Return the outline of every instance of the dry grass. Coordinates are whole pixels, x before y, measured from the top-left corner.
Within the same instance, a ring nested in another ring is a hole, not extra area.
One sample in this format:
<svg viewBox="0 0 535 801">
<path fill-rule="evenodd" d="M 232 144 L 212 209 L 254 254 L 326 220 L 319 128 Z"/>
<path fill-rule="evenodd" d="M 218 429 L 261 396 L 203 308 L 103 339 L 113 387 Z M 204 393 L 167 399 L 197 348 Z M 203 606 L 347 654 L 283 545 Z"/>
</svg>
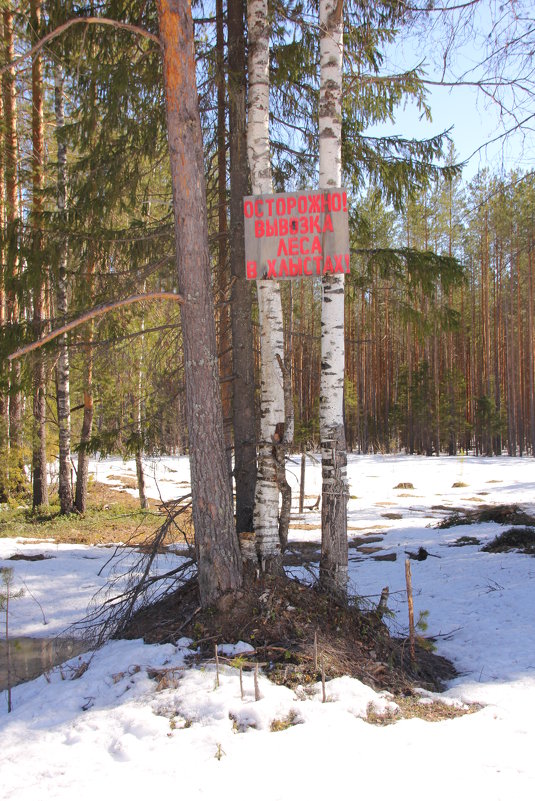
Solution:
<svg viewBox="0 0 535 801">
<path fill-rule="evenodd" d="M 90 481 L 88 487 L 88 498 L 87 511 L 83 514 L 60 515 L 57 501 L 52 497 L 50 509 L 33 512 L 30 507 L 12 508 L 0 512 L 0 537 L 24 537 L 61 542 L 93 545 L 115 543 L 142 544 L 161 523 L 163 518 L 162 512 L 155 508 L 155 501 L 148 510 L 141 510 L 138 499 L 121 489 L 114 489 L 108 485 L 98 482 Z M 193 537 L 191 512 L 187 510 L 177 517 L 177 523 L 189 538 Z M 170 541 L 184 542 L 183 536 L 176 528 Z"/>
<path fill-rule="evenodd" d="M 447 704 L 437 699 L 423 699 L 418 695 L 412 693 L 408 695 L 394 695 L 392 699 L 397 705 L 399 709 L 383 714 L 378 713 L 372 704 L 368 707 L 366 719 L 368 723 L 380 726 L 388 725 L 404 719 L 418 718 L 431 722 L 439 722 L 445 720 L 453 719 L 477 712 L 482 708 L 480 704 L 460 705 Z"/>
</svg>

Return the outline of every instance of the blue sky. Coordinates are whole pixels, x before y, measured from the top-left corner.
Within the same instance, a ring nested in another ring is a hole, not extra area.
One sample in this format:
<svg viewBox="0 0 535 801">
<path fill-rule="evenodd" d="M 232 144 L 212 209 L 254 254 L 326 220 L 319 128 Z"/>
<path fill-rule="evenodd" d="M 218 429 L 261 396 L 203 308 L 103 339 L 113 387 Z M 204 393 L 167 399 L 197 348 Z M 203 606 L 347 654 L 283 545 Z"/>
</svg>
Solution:
<svg viewBox="0 0 535 801">
<path fill-rule="evenodd" d="M 493 141 L 506 129 L 516 124 L 512 115 L 501 119 L 499 107 L 478 88 L 466 86 L 447 87 L 441 86 L 428 86 L 428 99 L 433 119 L 432 123 L 424 118 L 413 103 L 397 110 L 395 123 L 373 127 L 373 134 L 398 134 L 406 137 L 426 138 L 454 126 L 451 133 L 460 162 L 469 159 L 462 176 L 468 182 L 480 168 L 489 167 L 493 172 L 500 173 L 515 169 L 526 171 L 535 169 L 535 117 L 510 136 Z M 511 8 L 507 3 L 500 5 L 492 0 L 482 0 L 475 15 L 471 20 L 471 28 L 458 30 L 446 61 L 445 80 L 451 81 L 460 76 L 472 81 L 479 76 L 491 77 L 494 67 L 490 63 L 485 71 L 477 66 L 488 56 L 489 32 L 494 31 L 502 44 L 508 39 L 520 39 L 521 43 L 515 57 L 510 56 L 501 66 L 506 79 L 523 75 L 523 86 L 529 91 L 519 91 L 514 98 L 511 90 L 502 90 L 502 97 L 506 106 L 515 110 L 517 120 L 524 120 L 535 112 L 535 59 L 527 59 L 527 63 L 521 64 L 522 47 L 529 53 L 535 40 L 535 14 L 530 3 L 520 0 L 515 6 L 515 13 L 522 15 L 518 24 L 521 28 L 513 30 L 513 22 L 507 16 Z M 444 67 L 443 55 L 454 18 L 443 14 L 437 21 L 433 30 L 419 30 L 416 25 L 411 35 L 404 34 L 387 55 L 387 72 L 398 72 L 423 64 L 427 77 L 432 80 L 440 80 Z M 488 146 L 478 150 L 487 141 Z"/>
</svg>

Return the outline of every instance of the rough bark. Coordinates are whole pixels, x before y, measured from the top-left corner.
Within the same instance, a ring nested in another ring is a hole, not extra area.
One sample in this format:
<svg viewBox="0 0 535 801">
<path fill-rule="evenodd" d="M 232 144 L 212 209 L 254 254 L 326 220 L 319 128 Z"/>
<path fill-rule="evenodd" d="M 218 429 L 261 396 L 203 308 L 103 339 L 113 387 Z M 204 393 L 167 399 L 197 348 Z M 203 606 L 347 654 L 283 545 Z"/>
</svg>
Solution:
<svg viewBox="0 0 535 801">
<path fill-rule="evenodd" d="M 157 5 L 163 57 L 163 66 L 174 210 L 178 284 L 185 301 L 182 313 L 186 391 L 186 409 L 191 467 L 192 507 L 201 602 L 204 607 L 212 604 L 224 593 L 238 589 L 242 580 L 241 558 L 234 522 L 232 496 L 225 453 L 209 257 L 202 141 L 196 84 L 191 8 L 187 0 L 158 0 Z"/>
<path fill-rule="evenodd" d="M 60 337 L 56 376 L 57 411 L 59 434 L 59 497 L 61 514 L 69 514 L 73 508 L 73 499 L 71 481 L 71 461 L 70 446 L 71 434 L 70 411 L 70 367 L 67 334 Z M 66 210 L 66 145 L 62 138 L 62 131 L 64 124 L 63 81 L 63 69 L 58 64 L 55 68 L 55 106 L 57 149 L 57 194 L 56 199 L 59 216 L 63 220 Z M 59 320 L 65 323 L 68 307 L 67 280 L 66 272 L 67 266 L 67 242 L 63 236 L 60 245 L 56 299 L 57 311 Z"/>
<path fill-rule="evenodd" d="M 277 358 L 284 359 L 283 321 L 280 287 L 277 282 L 258 280 L 257 285 L 260 331 L 261 369 L 261 417 L 254 519 L 257 549 L 262 571 L 279 572 L 282 568 L 281 544 L 279 538 L 279 486 L 276 454 L 274 448 L 278 431 L 283 430 L 285 420 L 283 380 Z M 253 194 L 272 193 L 272 182 L 269 143 L 269 28 L 267 0 L 252 0 L 248 3 L 249 71 L 247 146 Z"/>
<path fill-rule="evenodd" d="M 347 459 L 344 426 L 344 368 L 345 364 L 344 319 L 344 275 L 324 276 L 322 283 L 320 426 L 322 462 L 322 544 L 320 564 L 320 582 L 324 592 L 342 597 L 347 593 L 348 562 L 347 529 Z M 320 28 L 320 93 L 319 122 L 320 188 L 341 187 L 341 101 L 343 42 L 342 4 L 327 0 L 320 0 L 319 16 Z"/>
<path fill-rule="evenodd" d="M 216 65 L 217 101 L 217 208 L 218 214 L 217 235 L 217 294 L 218 295 L 216 329 L 218 337 L 219 368 L 222 381 L 220 386 L 222 402 L 225 440 L 229 466 L 229 476 L 232 472 L 231 448 L 232 444 L 232 383 L 230 379 L 232 374 L 232 361 L 230 305 L 227 301 L 228 290 L 230 283 L 230 268 L 228 256 L 227 187 L 227 151 L 225 49 L 223 0 L 216 0 Z"/>
<path fill-rule="evenodd" d="M 534 292 L 533 269 L 533 244 L 530 240 L 528 256 L 528 361 L 529 389 L 529 409 L 531 455 L 535 458 L 535 367 L 534 358 L 535 354 L 534 317 Z"/>
<path fill-rule="evenodd" d="M 6 502 L 9 496 L 8 469 L 9 439 L 8 434 L 9 428 L 8 407 L 8 396 L 1 393 L 0 398 L 0 503 Z M 5 271 L 6 267 L 5 256 L 5 249 L 3 240 L 5 215 L 5 206 L 4 202 L 5 188 L 4 153 L 3 144 L 0 139 L 0 229 L 2 236 L 0 243 L 0 327 L 3 331 L 6 322 L 5 307 Z M 3 119 L 3 96 L 0 90 L 0 119 Z"/>
<path fill-rule="evenodd" d="M 93 419 L 93 349 L 90 344 L 84 347 L 84 371 L 83 382 L 84 388 L 83 399 L 83 417 L 78 454 L 75 494 L 75 508 L 80 513 L 84 513 L 87 505 L 87 493 L 89 458 L 88 444 L 91 438 Z M 94 325 L 90 322 L 88 341 L 92 341 Z M 90 273 L 89 279 L 93 276 Z"/>
<path fill-rule="evenodd" d="M 254 366 L 251 283 L 246 280 L 244 272 L 245 256 L 243 226 L 243 197 L 248 194 L 248 178 L 246 128 L 246 86 L 245 13 L 244 0 L 228 0 L 228 69 L 230 180 L 230 238 L 231 270 L 233 282 L 231 292 L 231 314 L 233 369 L 233 420 L 234 442 L 234 471 L 236 494 L 236 527 L 238 533 L 253 531 L 253 516 L 256 481 L 256 442 L 255 419 Z"/>
<path fill-rule="evenodd" d="M 15 70 L 12 65 L 2 73 L 2 85 L 4 112 L 3 125 L 4 134 L 6 229 L 7 240 L 5 280 L 6 288 L 6 319 L 8 324 L 13 325 L 17 323 L 19 314 L 18 299 L 14 287 L 19 270 L 18 228 L 19 222 L 17 114 Z M 9 445 L 10 451 L 9 464 L 14 473 L 10 478 L 10 484 L 22 484 L 23 474 L 22 451 L 22 398 L 20 388 L 20 365 L 15 363 L 11 366 L 9 400 Z M 3 39 L 5 64 L 10 64 L 14 58 L 13 15 L 11 3 L 6 3 L 3 13 Z"/>
<path fill-rule="evenodd" d="M 45 307 L 45 269 L 42 261 L 42 217 L 44 206 L 44 130 L 43 107 L 43 75 L 41 54 L 37 53 L 32 60 L 32 223 L 33 255 L 32 274 L 33 296 L 33 321 L 34 337 L 41 338 L 44 329 Z M 39 349 L 34 357 L 33 374 L 33 411 L 34 415 L 33 428 L 32 470 L 33 476 L 33 507 L 48 506 L 46 440 L 46 367 L 44 353 Z M 31 0 L 30 7 L 31 26 L 34 38 L 38 36 L 41 22 L 41 0 Z"/>
<path fill-rule="evenodd" d="M 140 345 L 140 354 L 138 358 L 138 380 L 136 404 L 136 434 L 138 439 L 137 443 L 135 456 L 138 493 L 141 509 L 148 509 L 148 503 L 145 491 L 145 483 L 143 463 L 142 433 L 142 400 L 143 378 L 143 367 L 144 345 L 145 337 L 142 333 Z M 141 322 L 141 331 L 144 332 L 145 328 L 145 318 L 143 314 Z M 145 284 L 142 291 L 145 292 Z"/>
</svg>

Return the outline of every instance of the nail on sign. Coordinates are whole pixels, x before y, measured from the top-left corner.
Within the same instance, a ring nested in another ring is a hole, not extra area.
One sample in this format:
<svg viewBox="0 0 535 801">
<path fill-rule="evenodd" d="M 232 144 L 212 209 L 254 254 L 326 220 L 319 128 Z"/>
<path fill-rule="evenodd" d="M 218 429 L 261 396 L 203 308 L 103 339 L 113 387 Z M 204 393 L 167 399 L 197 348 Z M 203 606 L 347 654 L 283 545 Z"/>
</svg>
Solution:
<svg viewBox="0 0 535 801">
<path fill-rule="evenodd" d="M 250 196 L 244 198 L 244 218 L 246 261 L 246 278 L 251 279 L 273 279 L 278 280 L 350 273 L 350 267 L 347 198 L 346 190 L 339 188 L 325 190 Z"/>
</svg>

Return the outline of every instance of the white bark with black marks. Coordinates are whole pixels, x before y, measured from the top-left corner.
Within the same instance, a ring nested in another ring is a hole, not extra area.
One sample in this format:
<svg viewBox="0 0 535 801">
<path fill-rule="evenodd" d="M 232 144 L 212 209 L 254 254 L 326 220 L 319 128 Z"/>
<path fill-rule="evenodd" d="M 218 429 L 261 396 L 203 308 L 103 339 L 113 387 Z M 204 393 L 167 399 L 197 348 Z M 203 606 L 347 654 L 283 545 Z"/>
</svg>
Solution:
<svg viewBox="0 0 535 801">
<path fill-rule="evenodd" d="M 344 274 L 326 275 L 322 280 L 321 355 L 320 410 L 320 432 L 322 459 L 322 549 L 320 565 L 320 583 L 325 591 L 336 596 L 343 597 L 347 591 L 348 561 L 347 536 L 347 460 L 344 425 Z M 319 118 L 320 189 L 340 187 L 342 180 L 341 142 L 342 126 L 341 103 L 342 91 L 343 37 L 342 1 L 320 0 L 319 11 L 320 33 L 320 93 Z"/>
<path fill-rule="evenodd" d="M 260 330 L 261 360 L 261 407 L 260 436 L 254 518 L 257 550 L 263 570 L 281 570 L 281 546 L 279 536 L 279 490 L 277 476 L 277 461 L 275 448 L 284 431 L 285 416 L 283 378 L 278 359 L 284 359 L 283 321 L 280 287 L 277 282 L 258 280 L 257 284 Z M 268 5 L 266 0 L 252 0 L 248 4 L 249 80 L 247 147 L 253 194 L 268 194 L 273 192 L 269 144 L 269 36 Z"/>
<path fill-rule="evenodd" d="M 57 409 L 59 433 L 59 497 L 61 514 L 67 514 L 73 510 L 73 498 L 71 482 L 70 440 L 71 436 L 70 409 L 70 367 L 67 334 L 60 337 L 58 360 L 56 370 Z M 57 194 L 56 198 L 58 214 L 63 217 L 66 210 L 66 145 L 62 137 L 62 131 L 64 124 L 64 113 L 63 90 L 64 81 L 62 67 L 57 65 L 54 72 L 55 84 L 55 107 L 57 150 Z M 67 278 L 67 243 L 63 235 L 60 244 L 56 300 L 59 321 L 65 322 L 68 309 Z"/>
</svg>

